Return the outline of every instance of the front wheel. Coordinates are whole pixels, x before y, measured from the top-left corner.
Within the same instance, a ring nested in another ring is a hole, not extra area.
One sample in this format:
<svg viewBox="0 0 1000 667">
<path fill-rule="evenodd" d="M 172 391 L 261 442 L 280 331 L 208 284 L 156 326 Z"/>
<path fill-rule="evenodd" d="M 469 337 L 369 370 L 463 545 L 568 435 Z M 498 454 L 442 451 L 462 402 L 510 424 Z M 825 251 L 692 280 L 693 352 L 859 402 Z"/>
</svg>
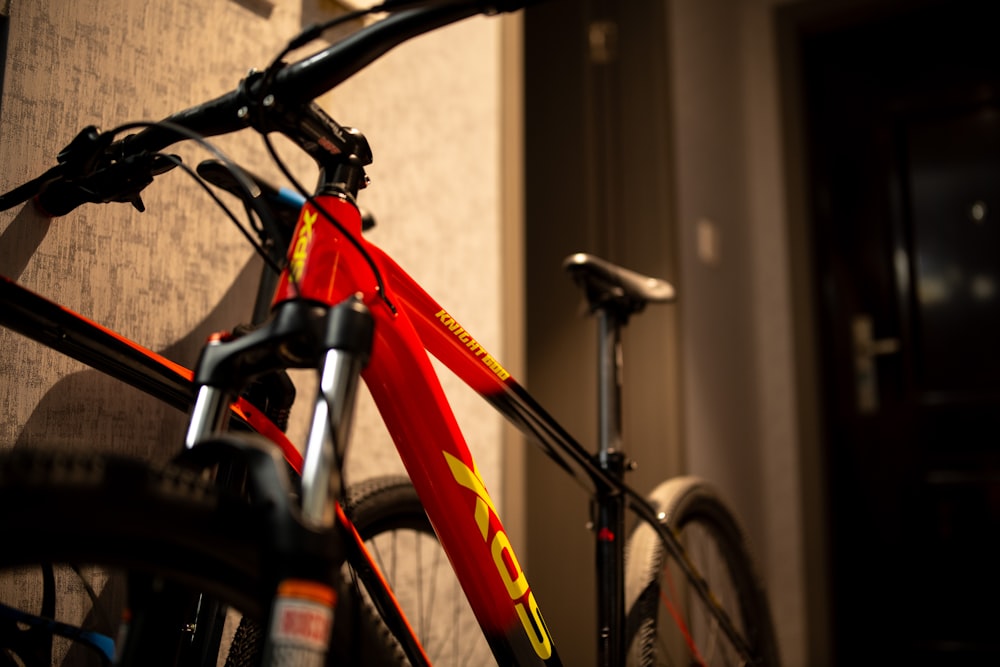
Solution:
<svg viewBox="0 0 1000 667">
<path fill-rule="evenodd" d="M 497 664 L 412 485 L 406 477 L 374 477 L 348 488 L 344 509 L 393 593 L 431 664 L 437 667 L 489 667 Z M 400 645 L 376 610 L 359 578 L 346 563 L 342 569 L 343 587 L 337 606 L 331 663 L 371 667 L 405 667 L 410 665 Z M 246 667 L 259 664 L 263 638 L 259 625 L 244 618 L 233 641 L 226 667 Z"/>
<path fill-rule="evenodd" d="M 675 561 L 668 555 L 653 526 L 643 523 L 636 527 L 628 542 L 625 579 L 627 620 L 626 630 L 627 666 L 646 667 L 672 665 L 740 665 L 745 664 L 703 602 L 688 583 Z M 766 595 L 758 577 L 743 534 L 734 516 L 709 484 L 695 477 L 680 477 L 663 482 L 650 496 L 651 503 L 660 510 L 659 520 L 677 534 L 690 561 L 706 582 L 713 595 L 747 643 L 753 655 L 751 664 L 778 666 L 778 653 Z"/>
</svg>

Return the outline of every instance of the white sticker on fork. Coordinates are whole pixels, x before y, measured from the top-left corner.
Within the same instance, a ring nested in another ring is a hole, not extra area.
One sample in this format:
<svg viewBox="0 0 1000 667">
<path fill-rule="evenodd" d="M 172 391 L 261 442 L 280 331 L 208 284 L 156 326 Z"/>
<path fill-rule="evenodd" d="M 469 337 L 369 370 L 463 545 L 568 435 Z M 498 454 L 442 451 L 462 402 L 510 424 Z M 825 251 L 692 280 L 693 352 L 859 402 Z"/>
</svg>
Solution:
<svg viewBox="0 0 1000 667">
<path fill-rule="evenodd" d="M 307 600 L 283 598 L 276 601 L 271 634 L 272 641 L 281 645 L 291 645 L 326 652 L 333 620 L 332 610 L 323 604 Z"/>
</svg>

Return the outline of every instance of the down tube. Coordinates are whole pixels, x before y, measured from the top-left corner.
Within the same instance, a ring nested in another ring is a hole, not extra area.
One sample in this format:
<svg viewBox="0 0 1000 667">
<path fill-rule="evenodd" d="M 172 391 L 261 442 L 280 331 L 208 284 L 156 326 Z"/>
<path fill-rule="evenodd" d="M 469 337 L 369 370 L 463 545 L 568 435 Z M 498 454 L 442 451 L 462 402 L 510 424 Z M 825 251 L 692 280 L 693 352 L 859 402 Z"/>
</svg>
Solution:
<svg viewBox="0 0 1000 667">
<path fill-rule="evenodd" d="M 561 665 L 535 599 L 477 469 L 421 341 L 404 310 L 393 316 L 385 308 L 375 308 L 376 334 L 370 362 L 363 375 L 431 521 L 500 665 Z"/>
</svg>

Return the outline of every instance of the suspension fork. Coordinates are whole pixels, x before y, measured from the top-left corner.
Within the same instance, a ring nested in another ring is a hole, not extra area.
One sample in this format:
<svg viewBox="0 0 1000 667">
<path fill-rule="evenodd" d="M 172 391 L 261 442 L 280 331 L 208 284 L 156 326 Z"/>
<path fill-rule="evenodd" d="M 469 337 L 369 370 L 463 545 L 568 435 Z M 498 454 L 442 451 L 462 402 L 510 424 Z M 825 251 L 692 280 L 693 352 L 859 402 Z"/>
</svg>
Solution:
<svg viewBox="0 0 1000 667">
<path fill-rule="evenodd" d="M 243 337 L 232 339 L 223 335 L 214 337 L 204 349 L 195 372 L 195 384 L 198 388 L 184 444 L 188 449 L 225 431 L 229 417 L 229 404 L 248 381 L 266 372 L 291 368 L 317 368 L 320 378 L 313 419 L 307 440 L 302 473 L 303 512 L 318 525 L 329 526 L 335 522 L 331 504 L 340 494 L 339 471 L 336 466 L 346 449 L 360 373 L 369 357 L 373 333 L 372 315 L 358 298 L 352 297 L 331 308 L 306 301 L 286 301 L 277 306 L 273 317 L 266 325 Z"/>
<path fill-rule="evenodd" d="M 596 492 L 593 507 L 593 528 L 595 536 L 595 557 L 597 593 L 598 666 L 605 667 L 624 665 L 625 656 L 624 633 L 624 559 L 625 533 L 625 499 L 619 490 L 603 487 Z M 598 466 L 607 474 L 620 482 L 624 481 L 626 462 L 621 449 L 621 386 L 623 365 L 621 343 L 622 320 L 610 307 L 598 309 L 598 428 L 599 434 L 597 458 Z"/>
<path fill-rule="evenodd" d="M 246 383 L 263 373 L 290 368 L 316 368 L 319 373 L 319 384 L 301 470 L 301 520 L 311 530 L 336 530 L 336 508 L 343 491 L 341 463 L 346 452 L 360 374 L 367 362 L 373 338 L 373 322 L 370 312 L 358 298 L 352 297 L 332 308 L 301 300 L 284 301 L 277 306 L 270 321 L 260 328 L 239 338 L 216 335 L 204 349 L 195 372 L 195 384 L 198 389 L 185 440 L 186 449 L 192 450 L 224 432 L 230 414 L 229 405 Z M 219 611 L 203 599 L 199 604 L 199 618 L 208 623 Z M 272 614 L 275 618 L 288 604 L 298 610 L 302 602 L 277 600 Z M 276 576 L 295 579 L 297 573 L 281 571 Z M 232 471 L 220 470 L 223 484 Z"/>
</svg>

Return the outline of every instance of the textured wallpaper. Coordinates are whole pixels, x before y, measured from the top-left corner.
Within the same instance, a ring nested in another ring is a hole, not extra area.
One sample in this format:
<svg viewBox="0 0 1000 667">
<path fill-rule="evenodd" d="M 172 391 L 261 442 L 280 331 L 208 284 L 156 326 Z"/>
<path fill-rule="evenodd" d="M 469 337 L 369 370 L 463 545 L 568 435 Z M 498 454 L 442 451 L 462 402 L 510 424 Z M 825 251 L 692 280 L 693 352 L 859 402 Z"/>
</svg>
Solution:
<svg viewBox="0 0 1000 667">
<path fill-rule="evenodd" d="M 365 131 L 375 154 L 370 186 L 360 201 L 376 215 L 379 226 L 371 235 L 489 348 L 502 350 L 499 184 L 499 22 L 483 18 L 470 20 L 404 45 L 320 101 L 336 119 Z M 94 124 L 106 129 L 131 120 L 152 120 L 231 90 L 250 67 L 264 67 L 281 46 L 324 8 L 295 0 L 182 0 L 140 3 L 127 0 L 13 0 L 0 133 L 0 187 L 5 191 L 53 166 L 56 153 L 84 126 Z M 0 214 L 0 273 L 183 364 L 192 364 L 207 333 L 248 320 L 259 263 L 241 236 L 191 180 L 174 169 L 145 193 L 146 214 L 124 205 L 86 206 L 63 218 L 45 220 L 28 207 Z M 123 452 L 164 461 L 180 447 L 186 416 L 131 388 L 9 332 L 0 329 L 0 448 L 46 444 Z M 499 493 L 501 422 L 472 395 L 445 378 L 459 418 L 495 498 Z M 401 468 L 369 401 L 361 402 L 349 474 L 354 479 Z M 221 138 L 219 146 L 251 169 L 278 180 L 258 137 Z M 306 185 L 314 183 L 313 168 L 279 140 L 279 150 Z M 183 145 L 176 149 L 191 166 L 207 156 L 199 148 Z M 300 396 L 310 392 L 312 376 L 296 372 Z M 300 400 L 292 431 L 300 439 L 305 411 Z"/>
</svg>

